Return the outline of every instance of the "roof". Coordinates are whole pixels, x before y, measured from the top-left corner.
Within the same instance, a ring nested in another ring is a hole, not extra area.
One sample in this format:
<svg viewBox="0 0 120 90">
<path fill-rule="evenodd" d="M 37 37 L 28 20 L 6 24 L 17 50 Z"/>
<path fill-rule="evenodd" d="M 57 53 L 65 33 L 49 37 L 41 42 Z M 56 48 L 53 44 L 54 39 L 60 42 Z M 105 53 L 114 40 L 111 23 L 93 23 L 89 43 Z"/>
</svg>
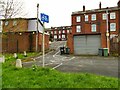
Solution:
<svg viewBox="0 0 120 90">
<path fill-rule="evenodd" d="M 4 21 L 9 20 L 37 20 L 37 18 L 23 18 L 19 17 L 21 18 L 13 18 L 1 19 L 0 20 Z M 43 24 L 38 18 L 39 23 L 43 26 Z"/>
<path fill-rule="evenodd" d="M 113 11 L 118 10 L 120 10 L 120 7 L 116 7 L 118 6 L 114 7 L 108 7 L 99 9 L 95 9 L 83 11 L 78 11 L 72 12 L 72 15 L 79 14 L 85 14 L 98 12 L 105 12 L 106 10 L 111 11 L 115 10 Z"/>
</svg>

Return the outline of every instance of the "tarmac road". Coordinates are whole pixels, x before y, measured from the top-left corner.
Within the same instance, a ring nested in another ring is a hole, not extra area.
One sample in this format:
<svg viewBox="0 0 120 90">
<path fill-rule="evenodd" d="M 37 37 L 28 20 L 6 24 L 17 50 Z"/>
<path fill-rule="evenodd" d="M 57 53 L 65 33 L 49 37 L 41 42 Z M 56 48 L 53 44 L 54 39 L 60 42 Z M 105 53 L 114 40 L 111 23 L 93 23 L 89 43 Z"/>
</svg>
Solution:
<svg viewBox="0 0 120 90">
<path fill-rule="evenodd" d="M 72 73 L 85 72 L 95 74 L 101 75 L 114 77 L 118 77 L 118 58 L 116 57 L 108 57 L 92 56 L 81 56 L 65 55 L 60 55 L 59 48 L 59 47 L 64 45 L 65 43 L 66 42 L 62 42 L 58 41 L 60 42 L 54 42 L 52 45 L 51 43 L 52 47 L 53 48 L 57 51 L 54 51 L 50 52 L 45 55 L 45 67 L 51 67 L 52 69 L 56 69 L 63 72 L 74 72 Z M 36 62 L 31 62 L 23 63 L 23 66 L 26 67 L 30 67 L 34 64 L 32 63 L 36 63 L 36 65 L 41 66 L 42 66 L 42 56 L 40 56 L 35 58 L 34 58 Z"/>
</svg>

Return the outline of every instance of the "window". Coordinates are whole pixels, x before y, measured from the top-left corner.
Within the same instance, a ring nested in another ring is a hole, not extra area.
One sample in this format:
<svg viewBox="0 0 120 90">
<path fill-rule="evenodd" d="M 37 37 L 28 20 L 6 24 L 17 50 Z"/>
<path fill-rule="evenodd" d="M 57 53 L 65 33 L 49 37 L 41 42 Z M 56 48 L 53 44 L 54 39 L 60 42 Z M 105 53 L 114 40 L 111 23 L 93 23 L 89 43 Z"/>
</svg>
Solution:
<svg viewBox="0 0 120 90">
<path fill-rule="evenodd" d="M 2 26 L 2 21 L 0 21 L 0 26 Z"/>
<path fill-rule="evenodd" d="M 9 22 L 7 21 L 5 21 L 5 26 L 7 26 Z"/>
<path fill-rule="evenodd" d="M 91 30 L 92 32 L 96 32 L 96 24 L 92 24 L 91 26 Z"/>
<path fill-rule="evenodd" d="M 76 26 L 76 32 L 81 32 L 81 26 Z"/>
<path fill-rule="evenodd" d="M 110 13 L 110 19 L 115 19 L 116 17 L 116 16 L 115 12 L 111 12 L 113 13 Z"/>
<path fill-rule="evenodd" d="M 54 31 L 54 34 L 57 34 L 57 31 Z"/>
<path fill-rule="evenodd" d="M 61 34 L 61 31 L 59 31 L 59 34 Z"/>
<path fill-rule="evenodd" d="M 54 39 L 57 39 L 57 35 L 54 35 Z"/>
<path fill-rule="evenodd" d="M 53 34 L 53 31 L 51 31 L 51 34 Z"/>
<path fill-rule="evenodd" d="M 97 20 L 96 19 L 96 14 L 92 14 L 91 19 L 93 21 Z"/>
<path fill-rule="evenodd" d="M 65 38 L 65 35 L 62 35 L 62 38 Z"/>
<path fill-rule="evenodd" d="M 76 17 L 76 22 L 80 22 L 81 21 L 81 17 L 79 16 Z"/>
<path fill-rule="evenodd" d="M 61 35 L 59 35 L 59 40 L 61 37 Z"/>
<path fill-rule="evenodd" d="M 2 21 L 0 21 L 0 32 L 2 32 Z"/>
<path fill-rule="evenodd" d="M 102 15 L 102 19 L 105 20 L 107 19 L 107 14 L 105 13 L 103 14 Z"/>
<path fill-rule="evenodd" d="M 13 26 L 16 26 L 17 25 L 17 21 L 15 19 L 13 22 Z"/>
<path fill-rule="evenodd" d="M 116 31 L 116 23 L 110 23 L 110 31 Z"/>
<path fill-rule="evenodd" d="M 67 33 L 69 33 L 69 30 L 67 30 Z"/>
<path fill-rule="evenodd" d="M 65 33 L 65 30 L 63 30 L 63 33 Z"/>
<path fill-rule="evenodd" d="M 88 21 L 88 15 L 85 15 L 85 21 Z"/>
</svg>

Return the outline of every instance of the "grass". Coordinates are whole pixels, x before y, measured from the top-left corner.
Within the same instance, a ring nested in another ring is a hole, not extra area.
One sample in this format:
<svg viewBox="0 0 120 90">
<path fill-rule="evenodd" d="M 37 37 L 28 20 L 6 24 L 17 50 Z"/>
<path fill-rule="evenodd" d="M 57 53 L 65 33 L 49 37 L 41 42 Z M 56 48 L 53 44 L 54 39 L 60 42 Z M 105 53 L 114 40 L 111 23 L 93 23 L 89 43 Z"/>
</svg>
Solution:
<svg viewBox="0 0 120 90">
<path fill-rule="evenodd" d="M 6 57 L 6 62 L 2 64 L 2 87 L 5 88 L 117 88 L 118 86 L 118 78 L 108 77 L 104 76 L 100 76 L 92 74 L 86 73 L 63 73 L 56 70 L 52 70 L 49 68 L 42 68 L 35 65 L 34 65 L 30 68 L 22 68 L 20 69 L 16 68 L 14 64 L 15 60 L 12 55 L 5 55 Z M 19 57 L 24 58 L 22 55 L 19 55 Z"/>
</svg>

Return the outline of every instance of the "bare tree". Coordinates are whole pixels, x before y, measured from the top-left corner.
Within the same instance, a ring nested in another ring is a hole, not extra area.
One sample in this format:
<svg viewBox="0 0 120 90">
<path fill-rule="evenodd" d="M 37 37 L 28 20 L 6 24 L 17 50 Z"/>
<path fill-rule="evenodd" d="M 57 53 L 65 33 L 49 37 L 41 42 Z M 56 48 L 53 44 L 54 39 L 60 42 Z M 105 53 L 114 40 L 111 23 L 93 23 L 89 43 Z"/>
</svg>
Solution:
<svg viewBox="0 0 120 90">
<path fill-rule="evenodd" d="M 20 16 L 18 17 L 22 16 L 25 16 L 24 9 L 23 11 L 24 6 L 23 8 L 23 2 L 18 2 L 18 0 L 1 0 L 0 3 L 0 17 L 5 18 L 3 19 L 15 17 Z M 22 0 L 20 0 L 20 1 L 21 1 Z"/>
</svg>

